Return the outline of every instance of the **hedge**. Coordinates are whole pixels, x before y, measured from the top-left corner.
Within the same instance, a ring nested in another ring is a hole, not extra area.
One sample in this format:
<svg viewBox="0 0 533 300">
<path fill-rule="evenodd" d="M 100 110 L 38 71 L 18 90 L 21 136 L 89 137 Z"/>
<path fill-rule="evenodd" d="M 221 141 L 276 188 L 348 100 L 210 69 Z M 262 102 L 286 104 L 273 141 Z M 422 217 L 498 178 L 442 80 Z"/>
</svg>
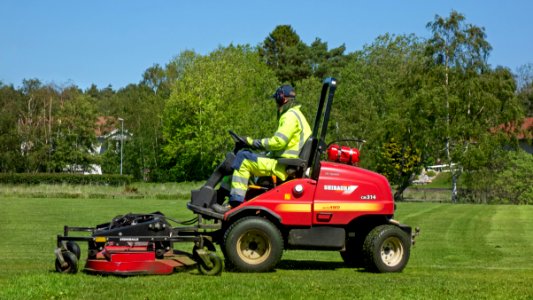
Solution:
<svg viewBox="0 0 533 300">
<path fill-rule="evenodd" d="M 89 175 L 65 173 L 0 173 L 0 183 L 7 184 L 62 184 L 87 185 L 91 184 L 100 185 L 111 185 L 115 186 L 129 184 L 133 181 L 133 177 L 129 175 L 119 175 L 115 174 L 103 175 Z"/>
</svg>

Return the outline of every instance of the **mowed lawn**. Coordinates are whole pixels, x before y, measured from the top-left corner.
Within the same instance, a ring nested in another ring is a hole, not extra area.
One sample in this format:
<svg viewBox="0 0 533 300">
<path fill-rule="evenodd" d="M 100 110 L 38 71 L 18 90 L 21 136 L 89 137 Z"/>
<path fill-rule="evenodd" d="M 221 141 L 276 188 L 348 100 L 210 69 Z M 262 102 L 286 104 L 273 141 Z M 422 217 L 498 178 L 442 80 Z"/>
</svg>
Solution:
<svg viewBox="0 0 533 300">
<path fill-rule="evenodd" d="M 338 252 L 316 251 L 286 251 L 279 266 L 274 272 L 258 274 L 227 272 L 215 277 L 202 276 L 195 270 L 164 276 L 117 277 L 88 275 L 82 272 L 74 275 L 60 274 L 54 271 L 54 251 L 56 235 L 62 233 L 63 225 L 80 226 L 91 226 L 108 221 L 116 215 L 131 212 L 145 212 L 162 211 L 169 217 L 184 220 L 194 216 L 186 209 L 187 199 L 169 200 L 150 198 L 146 199 L 82 199 L 2 197 L 0 201 L 0 299 L 304 299 L 533 299 L 533 206 L 459 205 L 431 203 L 398 203 L 396 218 L 404 223 L 422 228 L 411 254 L 411 259 L 402 274 L 375 274 L 345 267 Z M 86 255 L 86 245 L 82 245 L 81 272 Z"/>
</svg>

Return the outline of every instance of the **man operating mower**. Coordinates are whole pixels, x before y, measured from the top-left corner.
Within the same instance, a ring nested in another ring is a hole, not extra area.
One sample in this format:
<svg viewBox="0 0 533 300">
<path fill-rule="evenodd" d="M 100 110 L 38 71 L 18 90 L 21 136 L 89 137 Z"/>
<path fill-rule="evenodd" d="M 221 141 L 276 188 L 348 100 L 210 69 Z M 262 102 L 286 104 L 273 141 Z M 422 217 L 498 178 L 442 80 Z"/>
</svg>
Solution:
<svg viewBox="0 0 533 300">
<path fill-rule="evenodd" d="M 288 85 L 283 85 L 276 90 L 273 96 L 276 102 L 278 111 L 278 128 L 272 137 L 259 139 L 254 139 L 249 137 L 245 138 L 248 148 L 239 151 L 236 156 L 231 167 L 234 171 L 231 179 L 230 196 L 228 205 L 213 204 L 213 210 L 220 213 L 224 213 L 231 209 L 236 207 L 244 202 L 245 197 L 248 187 L 250 176 L 270 176 L 274 175 L 282 181 L 286 180 L 288 175 L 286 171 L 286 166 L 278 163 L 277 158 L 298 158 L 300 151 L 312 132 L 308 123 L 305 117 L 300 110 L 301 106 L 295 100 L 296 94 L 292 86 Z M 262 155 L 249 150 L 267 151 L 267 155 Z"/>
</svg>

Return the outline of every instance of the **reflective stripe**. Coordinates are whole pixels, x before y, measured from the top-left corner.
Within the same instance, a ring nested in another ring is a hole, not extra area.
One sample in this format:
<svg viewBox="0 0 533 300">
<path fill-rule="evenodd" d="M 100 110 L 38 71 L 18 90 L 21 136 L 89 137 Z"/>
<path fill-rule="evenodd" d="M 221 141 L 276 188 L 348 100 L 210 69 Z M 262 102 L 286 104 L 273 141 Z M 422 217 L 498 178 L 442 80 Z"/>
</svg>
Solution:
<svg viewBox="0 0 533 300">
<path fill-rule="evenodd" d="M 309 204 L 278 204 L 276 207 L 275 211 L 292 212 L 294 213 L 299 212 L 311 212 L 311 205 Z"/>
<path fill-rule="evenodd" d="M 232 179 L 232 183 L 238 183 L 246 185 L 248 184 L 249 178 L 240 177 L 240 176 L 233 175 Z"/>
<path fill-rule="evenodd" d="M 240 188 L 232 188 L 230 193 L 232 197 L 235 195 L 244 197 L 246 195 L 246 191 L 248 190 L 238 189 Z"/>
<path fill-rule="evenodd" d="M 279 132 L 276 132 L 274 136 L 278 137 L 285 141 L 286 142 L 290 141 L 289 140 L 289 138 L 285 135 Z"/>
<path fill-rule="evenodd" d="M 333 200 L 324 200 L 324 202 L 318 203 L 313 204 L 313 210 L 316 212 L 322 212 L 341 211 L 345 212 L 346 211 L 381 211 L 385 206 L 381 203 L 356 203 L 336 202 Z"/>
<path fill-rule="evenodd" d="M 299 151 L 295 150 L 287 150 L 283 152 L 282 155 L 282 156 L 286 154 L 290 155 L 294 155 L 298 157 L 299 155 Z"/>
<path fill-rule="evenodd" d="M 298 151 L 297 155 L 299 155 L 299 150 L 300 152 L 303 147 L 305 142 L 305 136 L 304 127 L 301 118 L 299 114 L 296 110 L 289 110 L 297 117 L 298 123 L 299 121 L 300 133 L 300 138 L 299 142 Z"/>
<path fill-rule="evenodd" d="M 265 138 L 262 140 L 262 144 L 265 149 L 268 149 L 269 145 L 269 138 Z"/>
</svg>

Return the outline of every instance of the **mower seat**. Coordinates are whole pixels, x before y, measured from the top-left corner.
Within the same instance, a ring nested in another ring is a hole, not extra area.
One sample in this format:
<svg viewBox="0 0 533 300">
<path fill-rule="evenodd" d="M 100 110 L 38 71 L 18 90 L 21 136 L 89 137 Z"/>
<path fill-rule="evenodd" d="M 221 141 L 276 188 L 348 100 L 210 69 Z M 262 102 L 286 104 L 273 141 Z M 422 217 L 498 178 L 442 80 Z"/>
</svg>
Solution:
<svg viewBox="0 0 533 300">
<path fill-rule="evenodd" d="M 289 176 L 293 176 L 296 178 L 302 178 L 304 175 L 306 170 L 312 163 L 313 157 L 312 152 L 316 149 L 317 141 L 313 136 L 309 137 L 300 151 L 298 158 L 281 158 L 277 159 L 278 163 L 286 166 L 286 170 Z"/>
</svg>

